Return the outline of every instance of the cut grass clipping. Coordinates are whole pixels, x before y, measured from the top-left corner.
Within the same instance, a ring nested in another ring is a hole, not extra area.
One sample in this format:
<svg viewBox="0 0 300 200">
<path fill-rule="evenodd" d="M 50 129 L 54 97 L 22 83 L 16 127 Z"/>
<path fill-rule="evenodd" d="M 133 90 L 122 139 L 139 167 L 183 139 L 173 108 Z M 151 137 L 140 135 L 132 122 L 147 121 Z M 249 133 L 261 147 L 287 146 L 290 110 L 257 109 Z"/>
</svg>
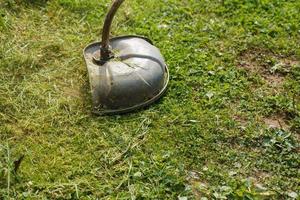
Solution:
<svg viewBox="0 0 300 200">
<path fill-rule="evenodd" d="M 143 35 L 152 39 L 162 52 L 170 69 L 171 79 L 167 94 L 157 103 L 143 110 L 126 115 L 97 117 L 91 114 L 91 103 L 87 73 L 82 56 L 82 48 L 100 37 L 101 27 L 110 0 L 36 0 L 0 0 L 0 199 L 215 199 L 299 199 L 300 68 L 300 1 L 253 0 L 249 1 L 226 0 L 198 1 L 186 0 L 182 1 L 168 0 L 126 1 L 117 16 L 112 32 L 113 36 L 129 34 Z"/>
</svg>

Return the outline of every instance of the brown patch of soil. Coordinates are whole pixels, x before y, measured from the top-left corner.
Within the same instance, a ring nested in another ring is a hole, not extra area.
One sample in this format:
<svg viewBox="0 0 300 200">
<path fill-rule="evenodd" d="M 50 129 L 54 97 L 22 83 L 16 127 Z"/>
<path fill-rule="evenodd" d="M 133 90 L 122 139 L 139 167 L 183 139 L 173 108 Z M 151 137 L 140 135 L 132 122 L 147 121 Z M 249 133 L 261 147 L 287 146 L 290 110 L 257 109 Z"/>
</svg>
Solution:
<svg viewBox="0 0 300 200">
<path fill-rule="evenodd" d="M 265 124 L 270 128 L 276 128 L 285 130 L 289 129 L 289 127 L 285 121 L 286 121 L 286 120 L 285 116 L 278 114 L 276 115 L 274 115 L 269 117 L 265 117 L 262 119 Z"/>
<path fill-rule="evenodd" d="M 239 68 L 242 68 L 253 74 L 258 74 L 271 86 L 278 86 L 282 85 L 285 76 L 290 70 L 292 66 L 299 64 L 299 62 L 296 58 L 292 57 L 288 57 L 281 55 L 275 54 L 269 51 L 262 49 L 257 48 L 253 48 L 245 51 L 240 54 L 239 59 L 237 64 Z"/>
<path fill-rule="evenodd" d="M 256 170 L 255 170 L 252 176 L 256 181 L 256 182 L 260 183 L 258 182 L 266 182 L 264 181 L 272 176 L 272 175 L 264 171 Z"/>
<path fill-rule="evenodd" d="M 282 61 L 280 62 L 282 62 L 284 66 L 286 66 L 290 68 L 292 67 L 300 64 L 300 61 L 295 58 L 284 58 L 280 60 Z"/>
<path fill-rule="evenodd" d="M 205 191 L 207 191 L 209 187 L 208 183 L 205 181 L 203 181 L 200 179 L 201 173 L 202 172 L 190 171 L 188 175 L 187 180 L 188 181 L 190 186 L 191 186 L 192 192 L 193 193 L 195 198 L 197 199 L 201 199 L 203 197 L 207 196 Z"/>
<path fill-rule="evenodd" d="M 284 81 L 284 77 L 279 75 L 275 75 L 267 74 L 265 75 L 263 75 L 263 77 L 268 83 L 274 85 L 272 84 L 276 84 L 273 86 L 281 85 Z"/>
</svg>

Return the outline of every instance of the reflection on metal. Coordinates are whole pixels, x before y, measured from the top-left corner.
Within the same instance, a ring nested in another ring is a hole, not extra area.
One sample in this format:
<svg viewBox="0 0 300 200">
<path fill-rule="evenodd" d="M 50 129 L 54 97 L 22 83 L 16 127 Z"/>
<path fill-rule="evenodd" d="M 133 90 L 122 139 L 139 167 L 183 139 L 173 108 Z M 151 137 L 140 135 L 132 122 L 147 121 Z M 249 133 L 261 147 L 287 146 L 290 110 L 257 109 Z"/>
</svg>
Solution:
<svg viewBox="0 0 300 200">
<path fill-rule="evenodd" d="M 87 66 L 92 94 L 93 108 L 93 112 L 97 114 L 109 114 L 129 112 L 152 103 L 161 97 L 166 90 L 169 79 L 169 72 L 164 60 L 159 50 L 152 43 L 149 39 L 138 36 L 125 36 L 109 39 L 110 27 L 114 16 L 121 3 L 125 0 L 115 0 L 106 18 L 103 29 L 102 38 L 102 42 L 90 44 L 84 50 L 84 56 Z"/>
</svg>

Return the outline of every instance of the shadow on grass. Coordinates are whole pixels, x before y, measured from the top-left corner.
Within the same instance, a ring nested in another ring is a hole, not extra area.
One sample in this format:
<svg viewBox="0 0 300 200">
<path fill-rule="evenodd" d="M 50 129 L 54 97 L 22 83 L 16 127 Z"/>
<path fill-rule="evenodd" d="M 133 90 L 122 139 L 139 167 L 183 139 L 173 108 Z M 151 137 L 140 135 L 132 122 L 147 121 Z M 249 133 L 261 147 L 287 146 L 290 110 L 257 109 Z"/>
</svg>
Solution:
<svg viewBox="0 0 300 200">
<path fill-rule="evenodd" d="M 3 8 L 8 10 L 9 11 L 13 12 L 17 12 L 23 7 L 37 8 L 46 7 L 49 0 L 4 0 L 0 2 L 0 8 Z"/>
<path fill-rule="evenodd" d="M 22 2 L 24 3 L 22 4 L 34 6 L 40 6 L 38 7 L 42 6 L 46 6 L 48 1 L 50 0 L 23 0 Z"/>
<path fill-rule="evenodd" d="M 85 80 L 86 80 L 83 85 L 82 85 L 80 89 L 80 93 L 82 94 L 81 99 L 82 97 L 83 107 L 83 113 L 88 114 L 90 116 L 94 115 L 92 113 L 92 102 L 90 89 L 89 80 L 88 82 L 89 78 L 87 74 L 85 75 L 84 76 Z"/>
</svg>

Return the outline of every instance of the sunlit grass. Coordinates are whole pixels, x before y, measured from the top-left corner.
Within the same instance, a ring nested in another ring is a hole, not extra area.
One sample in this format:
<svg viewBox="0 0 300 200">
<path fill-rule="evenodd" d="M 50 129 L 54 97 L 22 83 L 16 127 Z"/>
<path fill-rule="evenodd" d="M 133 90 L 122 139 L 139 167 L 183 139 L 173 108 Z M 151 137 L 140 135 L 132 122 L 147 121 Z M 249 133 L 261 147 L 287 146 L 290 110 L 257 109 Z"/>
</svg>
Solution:
<svg viewBox="0 0 300 200">
<path fill-rule="evenodd" d="M 299 187 L 300 75 L 299 59 L 300 55 L 300 1 L 238 1 L 234 0 L 214 1 L 171 0 L 125 1 L 114 22 L 112 35 L 138 34 L 150 38 L 163 54 L 169 67 L 171 76 L 168 92 L 158 103 L 138 112 L 117 116 L 95 116 L 91 114 L 91 103 L 87 71 L 82 56 L 82 49 L 89 43 L 100 40 L 102 23 L 110 1 L 102 0 L 69 0 L 37 1 L 1 0 L 0 5 L 0 198 L 36 199 L 176 199 L 186 197 L 190 199 L 210 198 L 247 199 L 279 199 L 296 198 Z"/>
</svg>

